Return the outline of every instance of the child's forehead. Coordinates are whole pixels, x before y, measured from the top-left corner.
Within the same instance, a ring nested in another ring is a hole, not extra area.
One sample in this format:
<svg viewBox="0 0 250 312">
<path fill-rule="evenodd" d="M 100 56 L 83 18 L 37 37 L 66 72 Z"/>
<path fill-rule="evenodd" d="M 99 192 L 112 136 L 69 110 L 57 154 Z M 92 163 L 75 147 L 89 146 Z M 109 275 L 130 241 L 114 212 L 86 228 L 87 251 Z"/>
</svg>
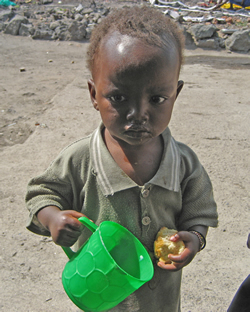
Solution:
<svg viewBox="0 0 250 312">
<path fill-rule="evenodd" d="M 108 35 L 102 40 L 101 44 L 102 48 L 106 49 L 106 50 L 111 46 L 113 49 L 114 47 L 119 51 L 117 52 L 123 53 L 125 49 L 130 48 L 138 41 L 138 39 L 128 35 L 123 35 L 121 34 L 117 31 L 115 31 Z"/>
<path fill-rule="evenodd" d="M 169 47 L 161 47 L 147 43 L 141 39 L 128 35 L 123 35 L 116 31 L 114 31 L 107 35 L 103 38 L 100 44 L 100 48 L 95 60 L 96 65 L 100 66 L 102 62 L 108 62 L 112 65 L 119 59 L 120 63 L 119 64 L 123 63 L 124 67 L 130 67 L 128 66 L 136 67 L 140 66 L 149 62 L 156 62 L 160 57 L 164 62 L 173 64 L 174 62 L 179 68 L 178 54 L 176 48 L 174 44 L 170 44 Z"/>
</svg>

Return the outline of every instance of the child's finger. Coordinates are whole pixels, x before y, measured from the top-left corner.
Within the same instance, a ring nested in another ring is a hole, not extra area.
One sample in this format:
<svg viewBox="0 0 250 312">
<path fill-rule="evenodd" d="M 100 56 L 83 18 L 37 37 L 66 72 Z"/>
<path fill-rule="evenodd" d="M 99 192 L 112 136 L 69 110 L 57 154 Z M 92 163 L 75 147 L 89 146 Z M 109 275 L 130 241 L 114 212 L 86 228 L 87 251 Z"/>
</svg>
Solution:
<svg viewBox="0 0 250 312">
<path fill-rule="evenodd" d="M 65 247 L 69 247 L 73 245 L 76 242 L 77 238 L 72 238 L 67 236 L 62 238 L 57 242 L 57 244 Z"/>
<path fill-rule="evenodd" d="M 160 268 L 171 271 L 175 271 L 180 270 L 183 266 L 182 264 L 173 262 L 174 263 L 168 264 L 163 263 L 165 262 L 158 262 L 157 264 Z"/>
<path fill-rule="evenodd" d="M 74 218 L 69 218 L 68 222 L 67 223 L 67 227 L 72 230 L 79 232 L 81 232 L 84 227 L 84 226 L 78 219 Z"/>
<path fill-rule="evenodd" d="M 182 262 L 186 260 L 189 256 L 190 252 L 186 247 L 181 254 L 177 255 L 169 254 L 168 257 L 171 261 L 178 262 Z"/>
<path fill-rule="evenodd" d="M 73 239 L 78 238 L 81 233 L 81 230 L 79 229 L 72 229 L 68 228 L 64 233 L 65 238 L 66 237 L 73 238 Z"/>
<path fill-rule="evenodd" d="M 170 238 L 170 240 L 175 242 L 181 240 L 185 242 L 186 241 L 190 240 L 190 233 L 186 231 L 181 231 L 177 233 Z"/>
<path fill-rule="evenodd" d="M 69 210 L 69 212 L 68 210 L 69 214 L 75 218 L 77 218 L 77 219 L 81 217 L 87 217 L 85 215 L 80 212 L 73 210 Z"/>
<path fill-rule="evenodd" d="M 85 215 L 79 212 L 72 210 L 68 210 L 70 211 L 66 211 L 65 215 L 67 227 L 68 227 L 74 230 L 78 230 L 80 231 L 82 230 L 84 226 L 78 219 L 78 218 L 82 217 L 86 217 Z"/>
</svg>

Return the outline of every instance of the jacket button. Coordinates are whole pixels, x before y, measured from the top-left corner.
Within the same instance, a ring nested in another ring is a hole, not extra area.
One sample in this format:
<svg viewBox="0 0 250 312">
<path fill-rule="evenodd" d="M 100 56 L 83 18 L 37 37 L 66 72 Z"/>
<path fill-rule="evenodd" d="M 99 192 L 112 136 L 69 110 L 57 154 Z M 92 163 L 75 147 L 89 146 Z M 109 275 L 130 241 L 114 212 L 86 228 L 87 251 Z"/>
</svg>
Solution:
<svg viewBox="0 0 250 312">
<path fill-rule="evenodd" d="M 144 198 L 148 196 L 149 195 L 149 191 L 150 190 L 146 189 L 142 191 L 142 195 Z"/>
<path fill-rule="evenodd" d="M 142 223 L 144 225 L 149 225 L 151 223 L 151 219 L 147 216 L 145 216 L 144 218 L 143 216 Z"/>
</svg>

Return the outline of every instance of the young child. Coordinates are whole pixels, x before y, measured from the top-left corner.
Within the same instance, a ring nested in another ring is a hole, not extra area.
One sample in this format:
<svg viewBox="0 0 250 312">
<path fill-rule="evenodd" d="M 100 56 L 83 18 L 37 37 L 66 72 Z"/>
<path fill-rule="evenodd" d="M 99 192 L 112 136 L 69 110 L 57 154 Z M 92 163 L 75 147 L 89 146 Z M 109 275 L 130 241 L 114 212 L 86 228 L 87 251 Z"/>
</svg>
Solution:
<svg viewBox="0 0 250 312">
<path fill-rule="evenodd" d="M 169 255 L 172 265 L 155 261 L 155 271 L 153 279 L 144 285 L 111 311 L 160 311 L 175 312 L 180 310 L 180 287 L 182 270 L 205 245 L 205 237 L 209 226 L 217 227 L 217 213 L 210 180 L 194 152 L 185 145 L 174 140 L 168 127 L 175 101 L 183 86 L 183 82 L 178 80 L 183 57 L 183 37 L 176 25 L 159 11 L 149 7 L 130 7 L 113 12 L 98 25 L 92 35 L 88 52 L 88 65 L 93 78 L 88 81 L 90 96 L 94 107 L 101 115 L 102 123 L 93 134 L 68 146 L 49 167 L 46 172 L 30 181 L 26 197 L 27 206 L 30 212 L 28 229 L 38 234 L 51 235 L 55 243 L 64 246 L 70 246 L 76 242 L 78 249 L 91 234 L 77 219 L 84 214 L 98 225 L 106 219 L 119 223 L 130 230 L 152 253 L 155 237 L 162 226 L 178 230 L 178 234 L 172 237 L 173 241 L 183 240 L 186 247 L 182 254 L 177 256 Z"/>
</svg>

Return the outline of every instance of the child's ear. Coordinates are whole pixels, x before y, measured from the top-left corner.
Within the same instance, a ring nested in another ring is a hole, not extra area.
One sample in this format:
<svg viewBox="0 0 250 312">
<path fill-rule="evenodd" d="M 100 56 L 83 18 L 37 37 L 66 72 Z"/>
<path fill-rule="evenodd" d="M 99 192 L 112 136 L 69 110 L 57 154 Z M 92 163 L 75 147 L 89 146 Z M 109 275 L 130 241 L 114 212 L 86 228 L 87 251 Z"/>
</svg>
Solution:
<svg viewBox="0 0 250 312">
<path fill-rule="evenodd" d="M 177 89 L 176 98 L 177 98 L 182 89 L 184 85 L 184 81 L 180 80 L 178 82 Z"/>
<path fill-rule="evenodd" d="M 88 82 L 88 87 L 90 95 L 91 100 L 94 107 L 97 111 L 99 110 L 98 105 L 96 99 L 96 92 L 95 85 L 93 79 L 89 79 Z"/>
</svg>

